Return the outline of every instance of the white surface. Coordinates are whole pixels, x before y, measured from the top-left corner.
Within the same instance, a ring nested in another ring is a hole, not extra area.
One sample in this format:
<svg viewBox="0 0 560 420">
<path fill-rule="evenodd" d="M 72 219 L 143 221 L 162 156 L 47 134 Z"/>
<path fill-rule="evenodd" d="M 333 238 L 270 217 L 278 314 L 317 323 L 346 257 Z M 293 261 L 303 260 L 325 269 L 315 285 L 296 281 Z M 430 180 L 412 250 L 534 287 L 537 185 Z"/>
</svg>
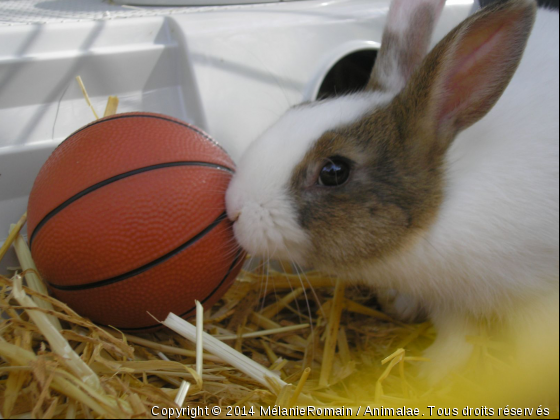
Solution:
<svg viewBox="0 0 560 420">
<path fill-rule="evenodd" d="M 9 224 L 17 221 L 26 208 L 27 198 L 36 175 L 54 147 L 73 131 L 94 119 L 74 78 L 79 74 L 82 78 L 98 113 L 102 115 L 108 95 L 117 95 L 120 100 L 119 112 L 148 111 L 171 115 L 196 125 L 210 133 L 237 160 L 248 144 L 269 126 L 292 105 L 313 100 L 325 75 L 339 59 L 357 50 L 378 48 L 389 0 L 311 0 L 239 6 L 164 8 L 129 7 L 106 3 L 100 0 L 8 0 L 0 3 L 0 243 L 6 237 Z M 448 0 L 448 4 L 435 38 L 440 38 L 468 14 L 473 0 Z"/>
</svg>

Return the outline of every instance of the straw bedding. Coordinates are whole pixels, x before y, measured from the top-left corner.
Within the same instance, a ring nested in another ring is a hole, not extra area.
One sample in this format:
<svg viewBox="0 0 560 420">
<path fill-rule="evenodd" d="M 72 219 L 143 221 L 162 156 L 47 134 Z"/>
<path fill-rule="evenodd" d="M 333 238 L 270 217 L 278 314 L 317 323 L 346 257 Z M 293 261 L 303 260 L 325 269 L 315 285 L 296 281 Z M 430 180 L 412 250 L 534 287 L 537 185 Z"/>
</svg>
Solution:
<svg viewBox="0 0 560 420">
<path fill-rule="evenodd" d="M 473 337 L 477 350 L 466 373 L 456 376 L 443 387 L 429 388 L 416 378 L 416 365 L 427 362 L 421 356 L 422 350 L 432 342 L 435 334 L 429 324 L 403 324 L 375 309 L 375 301 L 366 290 L 311 272 L 301 275 L 276 271 L 264 265 L 254 272 L 242 272 L 233 286 L 218 304 L 207 311 L 197 325 L 229 346 L 227 352 L 205 353 L 197 372 L 197 350 L 195 344 L 167 328 L 151 334 L 133 336 L 111 329 L 100 328 L 56 300 L 21 284 L 24 276 L 30 285 L 38 274 L 22 256 L 21 245 L 26 243 L 20 236 L 15 237 L 23 267 L 10 277 L 0 276 L 0 306 L 5 318 L 0 326 L 0 382 L 2 414 L 5 418 L 142 418 L 161 413 L 162 408 L 185 408 L 202 411 L 184 411 L 185 416 L 215 417 L 206 408 L 221 407 L 221 419 L 230 414 L 282 414 L 271 409 L 314 406 L 317 414 L 321 408 L 356 408 L 420 407 L 420 413 L 428 413 L 431 403 L 456 408 L 465 405 L 458 398 L 467 394 L 482 396 L 487 390 L 476 380 L 484 377 L 483 371 L 506 376 L 512 367 L 500 343 L 493 341 L 482 329 L 480 337 Z M 247 374 L 228 362 L 226 353 L 235 353 L 249 374 L 252 362 L 271 375 Z"/>
<path fill-rule="evenodd" d="M 219 337 L 233 349 L 277 375 L 286 385 L 282 388 L 266 386 L 222 361 L 220 356 L 205 354 L 201 376 L 196 371 L 196 345 L 168 329 L 145 335 L 131 336 L 115 330 L 100 328 L 56 300 L 22 285 L 22 276 L 38 275 L 31 268 L 10 277 L 0 277 L 0 305 L 6 316 L 0 327 L 0 387 L 2 394 L 2 416 L 30 415 L 35 418 L 150 417 L 152 407 L 178 407 L 175 400 L 182 381 L 188 381 L 190 388 L 182 407 L 221 407 L 236 406 L 259 411 L 259 407 L 308 405 L 337 407 L 357 405 L 356 394 L 370 394 L 371 403 L 382 404 L 386 398 L 414 397 L 413 379 L 407 372 L 406 360 L 419 360 L 420 351 L 434 338 L 428 324 L 412 325 L 400 324 L 370 307 L 369 299 L 358 289 L 345 290 L 341 283 L 315 273 L 308 273 L 300 279 L 298 275 L 270 271 L 262 274 L 242 272 L 235 284 L 219 303 L 204 314 L 204 331 Z M 370 391 L 354 389 L 348 378 L 359 375 L 364 366 L 372 370 L 367 374 L 372 386 Z M 75 353 L 84 366 L 75 366 L 77 361 L 68 357 L 68 352 Z M 49 320 L 49 315 L 60 321 L 61 331 Z M 380 362 L 392 353 L 383 366 Z"/>
</svg>

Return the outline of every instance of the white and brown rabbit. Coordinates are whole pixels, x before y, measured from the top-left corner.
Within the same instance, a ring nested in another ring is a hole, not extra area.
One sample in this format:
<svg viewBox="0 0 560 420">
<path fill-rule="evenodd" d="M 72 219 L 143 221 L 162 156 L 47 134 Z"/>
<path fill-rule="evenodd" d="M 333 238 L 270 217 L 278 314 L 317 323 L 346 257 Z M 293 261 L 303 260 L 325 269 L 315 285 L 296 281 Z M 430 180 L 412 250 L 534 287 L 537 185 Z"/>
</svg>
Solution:
<svg viewBox="0 0 560 420">
<path fill-rule="evenodd" d="M 548 345 L 558 345 L 559 240 L 559 13 L 538 9 L 534 0 L 512 0 L 487 7 L 460 24 L 426 55 L 435 24 L 446 1 L 439 0 L 393 0 L 381 49 L 366 92 L 294 107 L 247 149 L 226 194 L 227 210 L 239 243 L 252 254 L 292 261 L 371 285 L 396 291 L 395 308 L 403 317 L 414 317 L 418 311 L 426 311 L 438 332 L 436 342 L 425 352 L 438 365 L 425 367 L 432 381 L 440 380 L 449 370 L 465 363 L 473 349 L 466 336 L 475 334 L 479 320 L 501 323 L 510 329 L 526 325 L 529 333 L 541 326 L 554 337 Z M 525 334 L 525 352 L 540 347 Z"/>
</svg>

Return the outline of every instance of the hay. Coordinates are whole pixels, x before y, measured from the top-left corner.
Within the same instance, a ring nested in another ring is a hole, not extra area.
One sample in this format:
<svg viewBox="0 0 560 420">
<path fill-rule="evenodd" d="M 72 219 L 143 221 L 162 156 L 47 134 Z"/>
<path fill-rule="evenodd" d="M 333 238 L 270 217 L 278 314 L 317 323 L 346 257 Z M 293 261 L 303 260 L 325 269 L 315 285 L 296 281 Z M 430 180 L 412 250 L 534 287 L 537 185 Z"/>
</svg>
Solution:
<svg viewBox="0 0 560 420">
<path fill-rule="evenodd" d="M 5 418 L 21 416 L 71 418 L 117 418 L 150 417 L 154 406 L 170 408 L 220 407 L 224 414 L 229 407 L 253 408 L 258 416 L 262 407 L 356 407 L 360 406 L 383 407 L 404 404 L 417 407 L 422 401 L 447 399 L 454 402 L 456 386 L 476 388 L 477 373 L 458 375 L 454 383 L 438 389 L 428 389 L 416 378 L 415 365 L 424 362 L 421 351 L 433 341 L 434 334 L 429 324 L 401 324 L 374 310 L 365 310 L 376 304 L 359 288 L 348 286 L 316 273 L 308 273 L 303 279 L 265 267 L 263 275 L 244 271 L 221 301 L 204 314 L 204 321 L 196 325 L 204 329 L 203 338 L 205 355 L 197 360 L 201 370 L 197 371 L 196 327 L 192 326 L 188 341 L 168 328 L 155 333 L 134 336 L 96 326 L 57 300 L 21 285 L 23 273 L 0 278 L 0 308 L 7 317 L 0 325 L 0 388 L 2 392 L 2 414 Z M 479 349 L 475 364 L 496 373 L 508 371 L 508 361 L 496 355 L 499 345 L 483 335 L 473 338 Z M 246 297 L 254 290 L 264 289 L 264 282 L 277 285 L 247 307 Z M 63 327 L 59 333 L 47 316 L 57 317 Z M 46 310 L 33 301 L 47 302 L 54 310 Z M 314 298 L 308 301 L 302 291 L 312 289 Z"/>
<path fill-rule="evenodd" d="M 323 318 L 320 305 L 312 301 L 312 312 L 307 311 L 307 302 L 289 288 L 279 288 L 263 297 L 266 306 L 260 311 L 261 302 L 257 299 L 251 310 L 231 331 L 228 327 L 242 296 L 260 287 L 260 282 L 284 277 L 282 273 L 269 271 L 268 275 L 257 279 L 253 273 L 244 272 L 218 305 L 205 313 L 204 334 L 219 332 L 217 343 L 230 349 L 230 353 L 259 367 L 260 374 L 278 378 L 277 383 L 272 385 L 266 380 L 258 380 L 255 373 L 244 374 L 236 369 L 223 350 L 214 350 L 214 356 L 204 355 L 201 374 L 196 372 L 196 347 L 169 330 L 136 337 L 99 327 L 83 318 L 59 301 L 21 285 L 21 273 L 10 278 L 0 276 L 0 308 L 10 317 L 1 323 L 0 356 L 0 385 L 4 394 L 2 413 L 4 417 L 24 415 L 86 418 L 90 416 L 125 418 L 150 416 L 152 407 L 179 407 L 174 400 L 185 393 L 185 380 L 190 384 L 182 406 L 197 407 L 215 406 L 266 407 L 279 403 L 284 406 L 305 405 L 334 405 L 351 401 L 348 394 L 335 392 L 331 387 L 354 373 L 360 357 L 370 358 L 370 363 L 375 364 L 370 352 L 386 354 L 395 338 L 407 336 L 412 329 L 402 327 L 361 315 L 362 320 L 349 327 L 351 339 L 332 326 L 341 320 L 342 304 L 332 305 L 339 321 Z M 363 352 L 361 357 L 349 343 L 357 339 L 359 322 L 368 322 L 378 340 L 372 341 L 367 333 L 359 341 Z M 320 302 L 329 303 L 333 287 L 317 287 L 315 291 Z M 49 320 L 48 315 L 56 317 L 64 325 L 60 334 Z M 325 278 L 314 273 L 306 278 L 310 284 L 323 282 Z M 35 304 L 31 298 L 51 304 L 54 310 L 46 310 Z M 336 354 L 334 350 L 340 340 L 346 341 L 343 353 Z M 226 345 L 223 341 L 240 346 L 241 353 Z M 325 374 L 325 360 L 330 364 L 330 374 Z M 280 325 L 274 330 L 261 329 L 272 325 Z M 318 338 L 326 332 L 325 343 Z"/>
</svg>

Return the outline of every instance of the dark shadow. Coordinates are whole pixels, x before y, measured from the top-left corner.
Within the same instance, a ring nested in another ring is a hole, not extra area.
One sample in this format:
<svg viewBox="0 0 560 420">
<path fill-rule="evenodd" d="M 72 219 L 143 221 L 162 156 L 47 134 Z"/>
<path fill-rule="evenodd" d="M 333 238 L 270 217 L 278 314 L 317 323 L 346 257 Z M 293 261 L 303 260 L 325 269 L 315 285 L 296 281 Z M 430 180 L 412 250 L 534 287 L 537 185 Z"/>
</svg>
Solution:
<svg viewBox="0 0 560 420">
<path fill-rule="evenodd" d="M 369 80 L 377 54 L 377 50 L 362 50 L 350 54 L 344 57 L 331 68 L 322 83 L 317 96 L 317 100 L 319 100 L 343 95 L 363 90 L 366 86 Z"/>
<path fill-rule="evenodd" d="M 54 16 L 61 16 L 61 10 L 66 11 L 70 17 L 77 12 L 85 12 L 92 13 L 90 12 L 123 11 L 123 6 L 107 1 L 96 3 L 86 0 L 46 0 L 35 5 L 35 7 L 44 11 L 53 11 Z M 44 16 L 49 16 L 46 12 Z"/>
<path fill-rule="evenodd" d="M 16 57 L 20 57 L 25 55 L 25 53 L 37 39 L 41 32 L 43 25 L 37 24 L 33 24 L 33 30 L 29 34 L 26 39 L 21 46 L 17 51 L 15 55 Z M 0 74 L 0 98 L 5 89 L 10 83 L 15 75 L 20 71 L 22 67 L 25 63 L 21 62 L 16 65 L 12 66 L 4 75 Z"/>
<path fill-rule="evenodd" d="M 60 102 L 67 88 L 70 83 L 76 83 L 74 79 L 79 73 L 84 61 L 84 57 L 78 57 L 66 70 L 64 76 L 60 78 L 58 83 L 50 88 L 49 92 L 45 97 L 41 98 L 42 104 L 48 104 Z M 49 107 L 45 106 L 38 109 L 30 119 L 27 125 L 21 132 L 15 142 L 16 144 L 25 142 L 37 124 L 49 110 Z M 94 27 L 82 44 L 78 49 L 80 51 L 88 51 L 105 26 L 105 22 L 101 21 L 96 21 Z M 3 87 L 9 83 L 9 79 L 19 72 L 29 62 L 25 58 L 21 59 L 26 54 L 23 48 L 19 55 L 20 61 L 13 65 L 12 69 L 10 69 L 7 75 L 0 80 L 0 95 Z M 40 32 L 40 25 L 38 25 L 37 33 Z M 32 43 L 27 43 L 28 47 Z M 41 84 L 41 81 L 36 82 Z"/>
<path fill-rule="evenodd" d="M 553 8 L 558 10 L 559 8 L 559 0 L 539 0 L 539 5 L 545 7 Z"/>
</svg>

